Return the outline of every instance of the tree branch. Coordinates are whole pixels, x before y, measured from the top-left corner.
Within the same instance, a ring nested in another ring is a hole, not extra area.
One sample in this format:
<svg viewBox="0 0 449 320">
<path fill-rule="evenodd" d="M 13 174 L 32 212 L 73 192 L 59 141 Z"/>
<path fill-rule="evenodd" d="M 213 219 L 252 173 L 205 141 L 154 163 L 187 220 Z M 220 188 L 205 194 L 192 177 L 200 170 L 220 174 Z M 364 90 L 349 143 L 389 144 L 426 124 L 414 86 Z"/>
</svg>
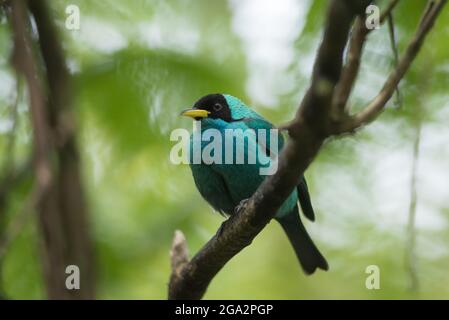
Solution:
<svg viewBox="0 0 449 320">
<path fill-rule="evenodd" d="M 390 0 L 390 1 L 382 13 L 380 17 L 380 24 L 383 24 L 385 21 L 391 14 L 397 5 L 399 4 L 400 0 Z"/>
<path fill-rule="evenodd" d="M 358 17 L 353 28 L 352 36 L 350 42 L 347 61 L 342 72 L 341 78 L 336 89 L 336 93 L 334 97 L 333 106 L 333 118 L 339 119 L 345 111 L 349 97 L 352 91 L 359 72 L 364 45 L 367 39 L 368 34 L 375 29 L 368 29 L 365 24 L 365 14 Z M 390 17 L 392 12 L 399 2 L 399 0 L 391 0 L 388 5 L 383 11 L 378 22 L 382 25 L 388 17 Z"/>
<path fill-rule="evenodd" d="M 410 188 L 410 200 L 406 233 L 407 238 L 406 247 L 406 266 L 409 276 L 409 288 L 411 292 L 417 292 L 419 289 L 419 280 L 417 272 L 416 257 L 416 231 L 415 226 L 417 206 L 418 197 L 417 192 L 417 185 L 418 165 L 420 149 L 421 136 L 422 126 L 421 122 L 418 122 L 416 130 L 416 135 L 413 148 L 413 157 L 411 177 Z"/>
<path fill-rule="evenodd" d="M 355 23 L 349 47 L 347 62 L 344 67 L 341 78 L 337 87 L 333 103 L 333 117 L 337 119 L 344 113 L 350 95 L 353 89 L 355 81 L 358 75 L 360 67 L 363 49 L 368 31 L 364 25 L 364 20 L 362 17 L 358 17 Z"/>
<path fill-rule="evenodd" d="M 393 52 L 394 66 L 396 67 L 398 66 L 399 58 L 399 54 L 397 45 L 395 27 L 394 22 L 394 18 L 392 13 L 390 13 L 388 17 L 388 24 L 390 40 L 391 47 Z M 401 108 L 402 104 L 402 100 L 401 93 L 398 86 L 395 89 L 396 93 L 396 97 L 395 104 L 397 108 Z"/>
<path fill-rule="evenodd" d="M 52 21 L 48 13 L 45 1 L 31 1 L 15 0 L 10 3 L 12 9 L 11 20 L 14 37 L 14 64 L 17 70 L 25 76 L 30 94 L 30 108 L 32 117 L 34 156 L 34 166 L 38 198 L 36 204 L 42 238 L 43 250 L 44 273 L 49 297 L 55 299 L 85 299 L 94 297 L 93 259 L 87 220 L 87 211 L 82 190 L 79 168 L 79 158 L 74 136 L 73 118 L 71 114 L 71 101 L 69 77 L 63 53 Z M 74 264 L 79 267 L 82 286 L 77 290 L 68 290 L 65 285 L 66 267 Z M 37 57 L 30 33 L 27 9 L 30 9 L 36 23 L 39 39 L 37 45 L 40 50 L 42 60 Z M 44 60 L 45 68 L 39 68 L 39 63 Z M 40 70 L 46 70 L 42 75 Z"/>
<path fill-rule="evenodd" d="M 19 175 L 17 176 L 14 166 L 14 156 L 16 136 L 16 131 L 18 124 L 18 108 L 20 96 L 20 84 L 19 79 L 16 74 L 16 88 L 17 92 L 14 101 L 11 105 L 11 119 L 12 125 L 9 133 L 8 134 L 6 146 L 4 153 L 6 155 L 4 161 L 2 165 L 2 180 L 0 180 L 0 237 L 2 236 L 4 223 L 6 215 L 5 210 L 7 200 L 9 191 L 11 186 L 22 179 L 15 180 L 21 176 Z M 1 256 L 0 258 L 0 265 L 1 263 Z M 1 10 L 3 8 L 0 6 Z"/>
<path fill-rule="evenodd" d="M 50 129 L 46 122 L 47 114 L 45 110 L 45 101 L 44 90 L 33 52 L 32 42 L 28 32 L 29 26 L 25 4 L 22 0 L 11 2 L 11 21 L 13 33 L 14 47 L 12 62 L 18 73 L 23 74 L 28 84 L 29 96 L 31 107 L 31 117 L 33 129 L 34 141 L 34 160 L 37 173 L 37 178 L 43 186 L 49 183 L 51 172 L 50 160 L 48 158 L 50 147 L 49 133 Z"/>
<path fill-rule="evenodd" d="M 429 1 L 429 5 L 422 17 L 421 21 L 415 35 L 409 44 L 404 54 L 399 61 L 398 65 L 388 78 L 379 94 L 377 96 L 366 108 L 355 116 L 349 128 L 345 128 L 344 131 L 354 130 L 375 120 L 383 110 L 386 104 L 395 92 L 396 88 L 410 67 L 412 63 L 418 54 L 423 44 L 426 37 L 433 26 L 437 18 L 447 1 L 448 0 L 437 0 L 435 1 Z"/>
<path fill-rule="evenodd" d="M 177 281 L 181 274 L 182 269 L 189 260 L 188 257 L 188 252 L 186 240 L 184 235 L 181 231 L 177 230 L 175 233 L 170 253 L 171 261 L 171 267 L 173 271 L 172 274 L 172 281 Z"/>
</svg>

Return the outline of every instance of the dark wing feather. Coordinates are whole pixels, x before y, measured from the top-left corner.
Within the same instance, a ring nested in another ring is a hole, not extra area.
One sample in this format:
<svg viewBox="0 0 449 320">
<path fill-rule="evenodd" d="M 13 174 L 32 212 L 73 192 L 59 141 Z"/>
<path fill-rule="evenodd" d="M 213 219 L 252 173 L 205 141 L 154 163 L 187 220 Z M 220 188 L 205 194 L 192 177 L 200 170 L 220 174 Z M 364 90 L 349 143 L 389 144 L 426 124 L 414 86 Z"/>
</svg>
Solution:
<svg viewBox="0 0 449 320">
<path fill-rule="evenodd" d="M 302 177 L 297 187 L 298 197 L 301 208 L 304 215 L 311 221 L 315 221 L 315 216 L 314 211 L 312 206 L 307 184 L 305 179 L 306 178 Z M 260 129 L 271 129 L 275 128 L 271 123 L 261 118 L 244 118 L 243 120 L 248 127 L 255 130 Z M 264 147 L 267 155 L 271 156 L 271 152 L 265 141 L 258 141 L 258 144 Z M 284 144 L 284 139 L 281 133 L 279 133 L 278 140 L 278 149 L 281 150 Z"/>
<path fill-rule="evenodd" d="M 307 183 L 304 177 L 302 177 L 297 187 L 298 197 L 301 208 L 303 213 L 309 220 L 314 221 L 315 221 L 315 214 L 312 205 L 309 192 L 308 189 Z"/>
<path fill-rule="evenodd" d="M 269 145 L 270 141 L 269 131 L 268 130 L 272 129 L 276 129 L 274 125 L 262 118 L 244 118 L 240 121 L 243 121 L 247 127 L 256 131 L 256 139 L 258 144 L 265 149 L 266 155 L 271 156 L 269 157 L 276 156 L 271 154 L 275 150 L 271 150 Z M 257 130 L 261 130 L 267 130 L 266 135 L 266 141 L 259 141 L 259 137 L 257 134 Z M 279 129 L 278 140 L 278 150 L 282 149 L 284 145 L 284 138 Z"/>
</svg>

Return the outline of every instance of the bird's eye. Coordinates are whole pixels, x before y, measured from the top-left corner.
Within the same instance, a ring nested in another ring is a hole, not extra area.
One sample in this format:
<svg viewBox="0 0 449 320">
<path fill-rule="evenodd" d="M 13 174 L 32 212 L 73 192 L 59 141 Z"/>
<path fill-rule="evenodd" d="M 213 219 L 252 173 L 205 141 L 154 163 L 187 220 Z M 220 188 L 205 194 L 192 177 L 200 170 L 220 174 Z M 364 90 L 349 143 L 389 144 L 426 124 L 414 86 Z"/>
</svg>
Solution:
<svg viewBox="0 0 449 320">
<path fill-rule="evenodd" d="M 222 105 L 218 103 L 216 103 L 213 107 L 214 111 L 220 111 L 222 109 Z"/>
</svg>

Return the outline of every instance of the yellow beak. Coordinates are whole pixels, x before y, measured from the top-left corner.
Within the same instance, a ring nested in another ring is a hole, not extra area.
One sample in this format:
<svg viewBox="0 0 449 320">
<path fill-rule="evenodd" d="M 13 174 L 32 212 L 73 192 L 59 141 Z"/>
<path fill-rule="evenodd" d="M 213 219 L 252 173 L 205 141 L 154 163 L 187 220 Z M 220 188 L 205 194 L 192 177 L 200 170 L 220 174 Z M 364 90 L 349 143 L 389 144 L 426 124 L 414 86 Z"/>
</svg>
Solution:
<svg viewBox="0 0 449 320">
<path fill-rule="evenodd" d="M 210 113 L 209 111 L 198 109 L 188 109 L 181 112 L 181 116 L 185 116 L 193 118 L 207 118 Z"/>
</svg>

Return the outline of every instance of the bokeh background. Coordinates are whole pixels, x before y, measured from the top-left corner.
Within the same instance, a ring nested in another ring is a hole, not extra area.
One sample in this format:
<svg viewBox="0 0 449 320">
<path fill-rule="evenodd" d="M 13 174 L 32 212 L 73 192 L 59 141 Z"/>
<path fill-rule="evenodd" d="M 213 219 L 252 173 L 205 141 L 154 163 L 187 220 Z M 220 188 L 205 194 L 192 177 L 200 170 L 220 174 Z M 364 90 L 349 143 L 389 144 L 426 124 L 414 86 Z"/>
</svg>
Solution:
<svg viewBox="0 0 449 320">
<path fill-rule="evenodd" d="M 308 85 L 314 58 L 320 40 L 327 0 L 293 0 L 216 0 L 118 1 L 57 0 L 49 2 L 58 27 L 75 85 L 75 108 L 78 124 L 78 143 L 82 153 L 83 182 L 87 192 L 97 264 L 97 297 L 109 299 L 165 299 L 170 270 L 169 251 L 174 231 L 178 228 L 185 233 L 191 253 L 195 253 L 215 232 L 223 220 L 202 199 L 196 190 L 188 166 L 175 166 L 169 162 L 170 149 L 175 143 L 169 139 L 172 129 L 193 127 L 191 121 L 179 118 L 178 113 L 206 93 L 225 92 L 239 97 L 276 125 L 291 119 Z M 446 8 L 410 72 L 400 86 L 402 103 L 393 100 L 380 119 L 356 135 L 330 141 L 306 173 L 318 220 L 306 226 L 330 264 L 330 271 L 305 277 L 285 236 L 277 224 L 271 223 L 250 246 L 228 263 L 212 282 L 205 298 L 292 299 L 358 298 L 362 299 L 449 298 L 449 91 L 449 12 Z M 41 270 L 39 239 L 34 216 L 30 215 L 2 256 L 0 290 L 9 298 L 41 299 L 46 297 Z M 11 106 L 18 97 L 19 103 L 14 161 L 18 163 L 30 154 L 31 142 L 27 92 L 21 85 L 17 91 L 16 78 L 8 58 L 12 49 L 11 32 L 3 16 L 0 25 L 0 161 L 7 161 L 7 139 L 12 129 Z M 351 101 L 354 111 L 362 107 L 376 94 L 395 62 L 387 27 L 383 27 L 370 36 L 359 81 Z M 403 49 L 414 30 L 425 4 L 422 0 L 401 1 L 395 15 L 399 51 Z M 29 193 L 31 184 L 26 182 L 14 189 L 7 211 L 8 219 L 12 221 Z M 416 238 L 413 260 L 406 259 L 410 247 L 408 226 L 413 189 L 413 174 L 416 178 L 416 222 L 412 231 Z M 71 31 L 65 28 L 65 7 L 71 3 L 80 7 L 81 30 Z M 370 265 L 380 266 L 380 290 L 367 290 L 365 268 Z M 415 267 L 419 283 L 416 290 L 410 290 L 410 263 Z"/>
</svg>

